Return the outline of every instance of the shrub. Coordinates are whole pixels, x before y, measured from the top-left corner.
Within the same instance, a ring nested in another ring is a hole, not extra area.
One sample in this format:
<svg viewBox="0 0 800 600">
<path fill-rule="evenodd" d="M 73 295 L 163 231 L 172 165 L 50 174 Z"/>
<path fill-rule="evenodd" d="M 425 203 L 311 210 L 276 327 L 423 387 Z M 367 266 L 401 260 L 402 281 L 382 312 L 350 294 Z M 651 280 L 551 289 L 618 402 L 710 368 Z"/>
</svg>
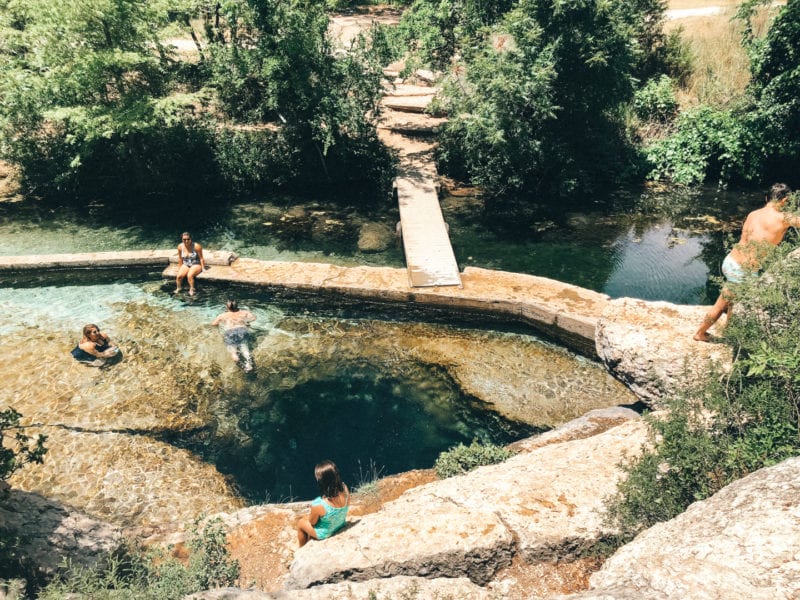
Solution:
<svg viewBox="0 0 800 600">
<path fill-rule="evenodd" d="M 166 558 L 162 552 L 133 546 L 124 549 L 119 553 L 109 556 L 97 566 L 90 568 L 67 563 L 65 571 L 60 578 L 43 588 L 37 598 L 44 600 L 57 600 L 73 594 L 96 599 L 164 600 L 178 600 L 190 594 L 212 588 L 229 586 L 235 583 L 239 575 L 238 561 L 230 560 L 224 526 L 220 519 L 205 520 L 201 515 L 192 525 L 187 545 L 190 552 L 187 566 L 173 558 Z"/>
<path fill-rule="evenodd" d="M 434 468 L 438 477 L 442 479 L 465 473 L 481 466 L 499 463 L 504 461 L 511 457 L 514 453 L 506 448 L 488 443 L 480 443 L 476 439 L 468 446 L 461 444 L 440 454 L 435 463 Z"/>
<path fill-rule="evenodd" d="M 641 88 L 634 93 L 633 108 L 635 113 L 640 119 L 645 120 L 664 122 L 670 121 L 677 114 L 678 105 L 673 88 L 673 83 L 669 76 L 663 75 L 658 78 L 651 79 Z"/>
<path fill-rule="evenodd" d="M 47 437 L 42 434 L 32 438 L 24 432 L 25 427 L 20 425 L 21 414 L 14 409 L 10 408 L 0 411 L 0 481 L 4 481 L 27 463 L 42 463 L 43 458 L 47 451 L 44 445 Z"/>
<path fill-rule="evenodd" d="M 753 136 L 747 120 L 731 111 L 715 109 L 706 105 L 681 113 L 677 121 L 675 131 L 668 139 L 658 141 L 646 149 L 647 160 L 653 167 L 648 177 L 652 179 L 667 179 L 680 184 L 692 184 L 701 183 L 715 176 L 724 184 L 732 182 L 744 182 L 757 180 L 757 166 L 752 163 Z"/>
<path fill-rule="evenodd" d="M 619 541 L 624 542 L 651 525 L 674 517 L 693 502 L 707 498 L 729 483 L 751 472 L 800 454 L 800 353 L 796 345 L 800 330 L 800 308 L 795 300 L 800 291 L 800 261 L 783 259 L 792 244 L 784 244 L 775 252 L 780 265 L 754 282 L 736 286 L 735 295 L 737 306 L 724 334 L 738 356 L 729 375 L 712 374 L 706 387 L 692 395 L 672 399 L 668 416 L 661 419 L 650 419 L 655 434 L 652 448 L 624 467 L 628 475 L 609 504 L 609 521 L 622 533 Z"/>
</svg>

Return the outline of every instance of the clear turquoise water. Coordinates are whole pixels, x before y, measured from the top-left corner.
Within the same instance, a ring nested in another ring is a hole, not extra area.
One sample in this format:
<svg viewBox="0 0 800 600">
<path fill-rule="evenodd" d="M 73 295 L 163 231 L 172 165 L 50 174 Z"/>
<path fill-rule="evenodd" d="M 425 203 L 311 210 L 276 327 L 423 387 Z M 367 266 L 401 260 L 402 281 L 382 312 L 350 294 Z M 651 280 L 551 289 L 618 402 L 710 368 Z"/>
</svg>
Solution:
<svg viewBox="0 0 800 600">
<path fill-rule="evenodd" d="M 66 283 L 55 276 L 30 278 L 15 285 L 0 286 L 0 352 L 19 358 L 19 365 L 4 363 L 0 369 L 0 406 L 41 405 L 64 393 L 58 381 L 58 363 L 72 367 L 71 351 L 85 322 L 96 323 L 113 337 L 128 356 L 119 364 L 100 371 L 88 367 L 69 376 L 86 378 L 79 386 L 99 405 L 112 406 L 128 386 L 168 390 L 208 408 L 212 420 L 200 431 L 151 432 L 152 436 L 190 450 L 233 478 L 242 495 L 255 502 L 310 498 L 317 494 L 312 467 L 325 456 L 335 460 L 351 486 L 378 476 L 432 466 L 439 453 L 455 445 L 478 439 L 504 444 L 533 433 L 534 427 L 509 421 L 475 404 L 440 368 L 416 362 L 387 366 L 387 357 L 372 355 L 369 348 L 337 347 L 348 340 L 335 339 L 326 332 L 344 327 L 360 329 L 368 340 L 381 323 L 334 311 L 317 311 L 309 304 L 278 305 L 265 295 L 237 289 L 241 305 L 258 316 L 252 328 L 252 345 L 256 362 L 255 373 L 246 375 L 238 370 L 227 355 L 220 335 L 208 325 L 223 309 L 228 290 L 204 285 L 198 297 L 174 296 L 156 273 L 83 273 Z M 127 365 L 132 347 L 148 359 L 148 375 Z M 531 335 L 507 333 L 487 334 L 514 337 L 517 342 L 548 347 Z M 211 373 L 216 386 L 209 392 L 209 382 L 193 376 L 199 372 Z M 18 369 L 29 368 L 24 388 L 19 387 Z M 160 395 L 151 399 L 160 407 L 171 400 Z M 431 326 L 431 336 L 454 326 Z M 158 385 L 161 377 L 177 384 L 177 388 Z M 45 360 L 48 369 L 29 369 Z M 280 344 L 284 349 L 276 355 L 270 349 Z M 64 416 L 54 416 L 55 422 L 63 422 Z"/>
</svg>

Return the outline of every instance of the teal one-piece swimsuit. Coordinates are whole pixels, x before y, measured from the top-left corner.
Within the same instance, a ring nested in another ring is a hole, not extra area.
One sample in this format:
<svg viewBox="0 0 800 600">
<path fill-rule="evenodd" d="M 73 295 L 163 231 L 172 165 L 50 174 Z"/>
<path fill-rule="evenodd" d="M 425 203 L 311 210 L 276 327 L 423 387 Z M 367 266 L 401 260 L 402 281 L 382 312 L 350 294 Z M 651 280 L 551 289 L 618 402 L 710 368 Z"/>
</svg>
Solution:
<svg viewBox="0 0 800 600">
<path fill-rule="evenodd" d="M 344 507 L 338 508 L 327 503 L 321 496 L 316 498 L 312 502 L 312 506 L 321 505 L 325 508 L 325 514 L 321 516 L 314 526 L 315 531 L 319 540 L 325 539 L 329 537 L 344 526 L 349 506 L 349 496 Z"/>
</svg>

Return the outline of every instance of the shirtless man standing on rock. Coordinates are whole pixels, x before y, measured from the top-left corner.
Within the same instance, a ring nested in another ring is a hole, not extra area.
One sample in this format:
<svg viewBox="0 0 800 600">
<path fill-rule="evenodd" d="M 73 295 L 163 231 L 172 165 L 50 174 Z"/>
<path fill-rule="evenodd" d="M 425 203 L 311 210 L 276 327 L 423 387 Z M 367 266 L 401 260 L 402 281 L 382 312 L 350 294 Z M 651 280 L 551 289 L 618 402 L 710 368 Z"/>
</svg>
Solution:
<svg viewBox="0 0 800 600">
<path fill-rule="evenodd" d="M 757 276 L 763 260 L 768 254 L 771 248 L 779 244 L 790 227 L 800 227 L 800 217 L 784 213 L 783 209 L 792 190 L 786 184 L 776 183 L 770 189 L 765 206 L 748 214 L 743 225 L 741 238 L 722 262 L 722 272 L 727 282 L 739 284 L 748 277 Z M 693 339 L 697 341 L 709 341 L 707 330 L 720 318 L 723 313 L 729 313 L 733 296 L 727 287 L 723 286 L 720 295 L 703 320 Z"/>
</svg>

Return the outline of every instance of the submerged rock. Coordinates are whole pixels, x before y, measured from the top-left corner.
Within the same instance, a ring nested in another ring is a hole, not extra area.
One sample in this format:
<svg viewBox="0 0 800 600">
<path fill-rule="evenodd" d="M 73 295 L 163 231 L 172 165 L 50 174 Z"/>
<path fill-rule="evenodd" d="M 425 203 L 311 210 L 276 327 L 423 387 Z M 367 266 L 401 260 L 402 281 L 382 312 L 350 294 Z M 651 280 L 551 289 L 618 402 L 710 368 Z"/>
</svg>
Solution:
<svg viewBox="0 0 800 600">
<path fill-rule="evenodd" d="M 38 494 L 14 490 L 4 490 L 0 486 L 0 535 L 5 543 L 9 544 L 17 558 L 34 572 L 48 575 L 54 573 L 66 558 L 76 565 L 90 567 L 121 546 L 124 540 L 120 529 L 67 506 L 45 498 Z"/>
</svg>

